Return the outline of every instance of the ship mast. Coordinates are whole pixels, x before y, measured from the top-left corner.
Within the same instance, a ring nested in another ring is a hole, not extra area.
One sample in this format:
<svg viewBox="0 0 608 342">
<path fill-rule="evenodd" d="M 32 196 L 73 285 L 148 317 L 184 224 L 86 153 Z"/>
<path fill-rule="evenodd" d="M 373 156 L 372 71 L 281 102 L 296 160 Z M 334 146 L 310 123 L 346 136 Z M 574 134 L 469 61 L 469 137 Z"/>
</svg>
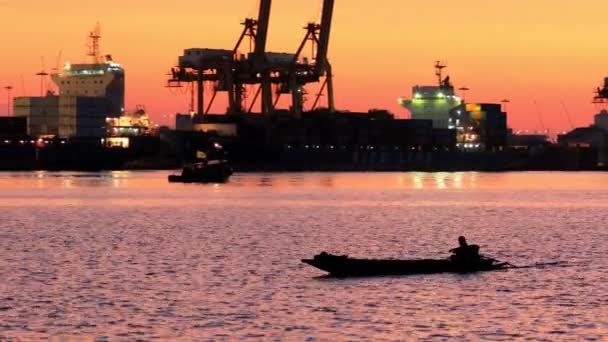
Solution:
<svg viewBox="0 0 608 342">
<path fill-rule="evenodd" d="M 101 24 L 97 23 L 93 31 L 89 32 L 88 39 L 89 39 L 88 50 L 87 55 L 93 59 L 93 63 L 98 64 L 102 63 L 99 45 L 99 39 L 101 38 L 100 31 L 100 25 Z"/>
<path fill-rule="evenodd" d="M 604 82 L 603 86 L 599 87 L 595 90 L 595 95 L 593 99 L 593 103 L 597 104 L 600 109 L 606 109 L 608 106 L 608 77 L 604 78 Z"/>
<path fill-rule="evenodd" d="M 438 85 L 441 87 L 443 84 L 442 71 L 442 69 L 448 66 L 444 64 L 439 61 L 436 61 L 435 68 L 436 69 L 435 73 L 438 78 Z"/>
</svg>

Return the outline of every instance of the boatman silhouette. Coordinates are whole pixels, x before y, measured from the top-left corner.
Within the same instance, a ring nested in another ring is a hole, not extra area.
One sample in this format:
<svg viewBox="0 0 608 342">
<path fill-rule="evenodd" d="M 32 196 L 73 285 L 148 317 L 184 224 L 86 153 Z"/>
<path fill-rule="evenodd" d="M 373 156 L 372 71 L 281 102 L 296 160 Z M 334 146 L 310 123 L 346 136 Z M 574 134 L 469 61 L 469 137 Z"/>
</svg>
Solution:
<svg viewBox="0 0 608 342">
<path fill-rule="evenodd" d="M 469 265 L 477 262 L 480 258 L 479 251 L 480 247 L 477 245 L 469 245 L 466 240 L 465 236 L 459 236 L 458 241 L 460 246 L 449 250 L 453 253 L 450 257 L 450 260 L 455 263 L 465 265 Z"/>
</svg>

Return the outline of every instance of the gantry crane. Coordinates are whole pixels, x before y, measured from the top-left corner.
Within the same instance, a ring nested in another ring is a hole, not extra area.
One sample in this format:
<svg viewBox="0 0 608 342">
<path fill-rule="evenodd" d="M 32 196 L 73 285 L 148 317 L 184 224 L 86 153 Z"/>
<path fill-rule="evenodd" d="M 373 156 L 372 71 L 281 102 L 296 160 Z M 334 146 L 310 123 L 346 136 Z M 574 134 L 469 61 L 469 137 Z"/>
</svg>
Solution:
<svg viewBox="0 0 608 342">
<path fill-rule="evenodd" d="M 278 85 L 276 97 L 274 101 L 275 106 L 282 94 L 290 93 L 292 98 L 291 111 L 296 117 L 300 116 L 303 110 L 303 97 L 306 92 L 304 88 L 305 84 L 319 82 L 323 78 L 323 82 L 313 104 L 311 109 L 315 109 L 324 90 L 327 94 L 329 111 L 335 111 L 331 67 L 327 57 L 333 10 L 334 0 L 324 0 L 320 23 L 312 22 L 305 25 L 306 33 L 295 54 L 281 54 L 291 59 L 287 64 L 279 58 L 278 54 L 267 53 L 267 57 L 271 57 L 268 64 L 271 71 L 271 82 Z M 312 44 L 313 56 L 310 64 L 307 59 L 302 57 L 302 53 L 308 43 Z"/>
<path fill-rule="evenodd" d="M 233 50 L 236 64 L 234 71 L 235 73 L 236 86 L 233 95 L 238 106 L 237 112 L 242 111 L 242 95 L 243 84 L 258 84 L 260 85 L 248 110 L 250 112 L 261 91 L 262 99 L 261 112 L 267 114 L 273 112 L 271 84 L 266 49 L 267 38 L 270 16 L 271 4 L 271 0 L 261 0 L 257 20 L 250 18 L 245 19 L 242 24 L 244 28 Z M 239 56 L 239 49 L 241 44 L 247 35 L 255 47 L 244 59 Z"/>
<path fill-rule="evenodd" d="M 179 57 L 178 66 L 170 71 L 172 76 L 168 82 L 170 87 L 179 86 L 180 82 L 196 82 L 197 102 L 196 121 L 202 120 L 202 115 L 208 112 L 213 102 L 218 91 L 224 91 L 229 89 L 232 82 L 232 65 L 233 57 L 232 50 L 213 49 L 201 48 L 184 49 L 184 55 Z M 212 83 L 213 87 L 213 93 L 206 110 L 204 110 L 204 103 L 205 83 Z"/>
<path fill-rule="evenodd" d="M 332 17 L 333 13 L 334 0 L 323 0 L 322 14 L 320 23 L 309 23 L 305 26 L 307 32 L 295 55 L 294 64 L 289 76 L 290 87 L 292 95 L 292 107 L 295 115 L 299 116 L 303 109 L 303 105 L 302 96 L 303 92 L 301 87 L 307 83 L 318 82 L 322 76 L 324 80 L 311 108 L 315 110 L 323 91 L 327 88 L 328 108 L 330 112 L 335 111 L 332 74 L 331 66 L 327 58 Z M 302 51 L 308 41 L 312 42 L 315 53 L 312 65 L 298 62 Z"/>
<path fill-rule="evenodd" d="M 272 113 L 281 93 L 292 93 L 292 111 L 298 117 L 303 110 L 303 88 L 307 83 L 318 82 L 324 77 L 323 83 L 313 105 L 314 110 L 323 90 L 327 90 L 329 111 L 334 111 L 331 69 L 327 56 L 334 0 L 323 0 L 323 9 L 320 23 L 310 23 L 306 26 L 307 32 L 296 53 L 275 53 L 266 51 L 266 45 L 272 0 L 261 0 L 257 19 L 247 18 L 242 23 L 244 28 L 233 50 L 213 49 L 186 49 L 183 56 L 180 56 L 178 66 L 172 70 L 169 86 L 179 85 L 180 82 L 197 82 L 197 112 L 200 121 L 202 115 L 209 112 L 217 93 L 221 91 L 228 92 L 228 114 L 243 112 L 243 90 L 245 85 L 259 85 L 248 111 L 250 112 L 261 92 L 261 112 L 265 114 Z M 303 49 L 308 41 L 312 42 L 314 54 L 312 63 L 300 58 Z M 246 36 L 256 46 L 246 55 L 241 55 L 238 50 Z M 204 109 L 205 82 L 213 83 L 212 94 L 205 111 Z M 278 85 L 278 95 L 273 99 L 272 84 Z"/>
<path fill-rule="evenodd" d="M 219 91 L 228 92 L 228 114 L 242 112 L 242 94 L 243 84 L 251 84 L 260 83 L 263 95 L 262 113 L 270 113 L 272 109 L 272 93 L 268 74 L 265 70 L 265 50 L 270 14 L 271 0 L 261 0 L 258 20 L 247 18 L 243 23 L 244 29 L 234 49 L 230 50 L 199 48 L 184 50 L 184 55 L 179 57 L 178 66 L 172 70 L 168 87 L 175 86 L 182 82 L 197 82 L 197 120 L 201 120 L 203 114 L 209 112 Z M 238 56 L 238 49 L 245 36 L 249 36 L 255 40 L 255 50 L 244 60 Z M 212 94 L 205 110 L 204 105 L 205 83 L 212 82 Z"/>
<path fill-rule="evenodd" d="M 252 61 L 253 63 L 253 73 L 260 78 L 262 93 L 262 113 L 267 114 L 271 113 L 273 111 L 272 100 L 272 93 L 270 79 L 270 72 L 268 69 L 266 54 L 266 45 L 270 14 L 271 0 L 261 0 L 258 18 L 258 26 L 255 41 L 255 48 Z"/>
</svg>

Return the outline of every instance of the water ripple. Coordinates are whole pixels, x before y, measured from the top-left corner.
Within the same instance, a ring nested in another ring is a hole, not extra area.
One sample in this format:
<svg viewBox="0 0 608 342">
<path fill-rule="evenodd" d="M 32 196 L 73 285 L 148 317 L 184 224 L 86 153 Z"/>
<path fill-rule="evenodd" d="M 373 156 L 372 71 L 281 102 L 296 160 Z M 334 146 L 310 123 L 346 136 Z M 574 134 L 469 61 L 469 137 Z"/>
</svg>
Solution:
<svg viewBox="0 0 608 342">
<path fill-rule="evenodd" d="M 233 182 L 220 186 L 170 186 L 162 172 L 121 173 L 118 184 L 111 173 L 84 175 L 70 173 L 38 174 L 0 174 L 0 206 L 2 210 L 0 245 L 0 340 L 122 341 L 325 340 L 423 341 L 516 340 L 602 340 L 608 336 L 608 261 L 606 257 L 608 231 L 602 228 L 608 217 L 608 176 L 594 173 L 442 174 L 443 187 L 437 187 L 434 174 L 412 173 L 363 174 L 280 174 L 236 176 Z M 298 262 L 322 250 L 362 257 L 443 257 L 460 234 L 481 245 L 483 252 L 518 265 L 567 260 L 566 264 L 470 275 L 431 275 L 353 279 L 321 278 L 322 273 Z"/>
</svg>

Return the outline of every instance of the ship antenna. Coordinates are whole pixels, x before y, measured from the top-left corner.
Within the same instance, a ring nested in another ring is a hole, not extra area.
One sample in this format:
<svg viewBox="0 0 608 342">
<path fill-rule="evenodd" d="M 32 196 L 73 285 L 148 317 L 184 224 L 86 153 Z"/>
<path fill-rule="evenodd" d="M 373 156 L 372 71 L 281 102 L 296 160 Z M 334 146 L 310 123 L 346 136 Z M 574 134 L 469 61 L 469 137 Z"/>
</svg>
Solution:
<svg viewBox="0 0 608 342">
<path fill-rule="evenodd" d="M 442 69 L 448 66 L 444 64 L 439 61 L 436 61 L 435 68 L 435 73 L 438 78 L 438 82 L 439 86 L 442 86 L 443 82 L 442 75 Z"/>
<path fill-rule="evenodd" d="M 101 38 L 100 31 L 100 25 L 101 24 L 97 23 L 94 30 L 90 32 L 88 38 L 89 38 L 89 42 L 88 51 L 87 55 L 94 58 L 93 59 L 94 63 L 98 64 L 101 63 L 99 43 L 99 39 Z"/>
</svg>

